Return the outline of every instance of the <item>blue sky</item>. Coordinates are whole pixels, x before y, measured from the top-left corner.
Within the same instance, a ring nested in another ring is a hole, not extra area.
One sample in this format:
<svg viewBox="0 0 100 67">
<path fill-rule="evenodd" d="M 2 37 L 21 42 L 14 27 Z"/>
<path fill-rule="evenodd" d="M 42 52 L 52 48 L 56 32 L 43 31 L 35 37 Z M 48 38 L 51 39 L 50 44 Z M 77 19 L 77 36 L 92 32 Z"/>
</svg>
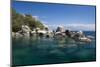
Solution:
<svg viewBox="0 0 100 67">
<path fill-rule="evenodd" d="M 75 5 L 71 5 L 65 4 L 67 5 L 61 4 L 50 4 L 44 3 L 28 2 L 23 2 L 15 1 L 12 3 L 12 7 L 19 13 L 24 14 L 30 14 L 38 19 L 42 21 L 42 23 L 46 24 L 47 25 L 51 28 L 54 28 L 61 25 L 66 26 L 64 27 L 69 28 L 73 30 L 95 30 L 95 6 L 85 6 Z"/>
</svg>

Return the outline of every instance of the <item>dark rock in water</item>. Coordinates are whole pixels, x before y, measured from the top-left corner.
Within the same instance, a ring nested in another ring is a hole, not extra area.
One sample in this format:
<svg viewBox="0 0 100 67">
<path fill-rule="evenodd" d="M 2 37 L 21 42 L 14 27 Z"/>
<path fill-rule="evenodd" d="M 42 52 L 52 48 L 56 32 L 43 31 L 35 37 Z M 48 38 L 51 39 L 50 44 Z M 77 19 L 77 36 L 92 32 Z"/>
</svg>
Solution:
<svg viewBox="0 0 100 67">
<path fill-rule="evenodd" d="M 71 37 L 71 34 L 69 30 L 66 30 L 65 33 L 68 37 Z"/>
<path fill-rule="evenodd" d="M 39 36 L 42 37 L 45 35 L 43 33 L 39 33 Z"/>
<path fill-rule="evenodd" d="M 47 35 L 46 34 L 46 38 L 49 38 L 51 36 Z"/>
</svg>

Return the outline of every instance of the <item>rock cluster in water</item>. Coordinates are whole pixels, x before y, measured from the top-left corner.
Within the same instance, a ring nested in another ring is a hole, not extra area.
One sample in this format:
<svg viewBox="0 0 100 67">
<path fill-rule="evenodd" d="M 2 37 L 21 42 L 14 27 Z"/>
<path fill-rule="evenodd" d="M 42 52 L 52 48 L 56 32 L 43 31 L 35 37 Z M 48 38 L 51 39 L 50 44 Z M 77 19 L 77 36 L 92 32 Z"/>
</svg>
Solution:
<svg viewBox="0 0 100 67">
<path fill-rule="evenodd" d="M 24 25 L 22 25 L 22 27 L 20 31 L 16 32 L 12 32 L 12 37 L 17 37 L 15 38 L 24 37 L 30 37 L 35 36 L 40 37 L 53 38 L 65 38 L 65 37 L 74 39 L 76 41 L 89 42 L 91 42 L 91 39 L 90 38 L 85 36 L 85 34 L 81 31 L 76 32 L 74 31 L 66 30 L 61 26 L 57 27 L 56 31 L 51 31 L 47 28 L 43 29 L 45 30 L 40 30 L 39 28 L 35 28 L 35 29 L 31 31 L 32 30 L 28 27 L 30 26 Z"/>
</svg>

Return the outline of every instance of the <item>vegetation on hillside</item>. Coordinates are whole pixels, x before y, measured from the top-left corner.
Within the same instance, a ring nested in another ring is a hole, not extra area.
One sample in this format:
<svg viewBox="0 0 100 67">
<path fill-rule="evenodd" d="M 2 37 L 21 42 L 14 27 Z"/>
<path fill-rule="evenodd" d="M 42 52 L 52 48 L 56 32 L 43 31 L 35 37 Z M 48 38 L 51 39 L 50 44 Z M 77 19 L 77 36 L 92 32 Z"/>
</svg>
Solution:
<svg viewBox="0 0 100 67">
<path fill-rule="evenodd" d="M 17 13 L 13 8 L 12 11 L 12 30 L 13 32 L 17 32 L 21 30 L 21 26 L 25 24 L 29 26 L 32 31 L 34 29 L 32 28 L 37 28 L 37 27 L 41 29 L 44 29 L 44 25 L 42 24 L 40 20 L 36 20 L 36 18 L 34 17 L 31 16 L 33 15 L 29 15 L 27 14 L 23 15 L 19 13 Z"/>
</svg>

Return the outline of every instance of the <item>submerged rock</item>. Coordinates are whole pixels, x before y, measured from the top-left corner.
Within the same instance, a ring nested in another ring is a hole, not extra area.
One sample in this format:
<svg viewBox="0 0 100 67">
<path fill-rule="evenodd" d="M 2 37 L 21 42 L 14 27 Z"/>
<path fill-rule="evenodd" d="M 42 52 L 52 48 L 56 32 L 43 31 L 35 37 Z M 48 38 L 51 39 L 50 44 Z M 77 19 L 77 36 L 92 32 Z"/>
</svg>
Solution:
<svg viewBox="0 0 100 67">
<path fill-rule="evenodd" d="M 91 42 L 92 40 L 86 37 L 81 37 L 83 38 L 79 38 L 80 41 L 85 42 Z"/>
</svg>

